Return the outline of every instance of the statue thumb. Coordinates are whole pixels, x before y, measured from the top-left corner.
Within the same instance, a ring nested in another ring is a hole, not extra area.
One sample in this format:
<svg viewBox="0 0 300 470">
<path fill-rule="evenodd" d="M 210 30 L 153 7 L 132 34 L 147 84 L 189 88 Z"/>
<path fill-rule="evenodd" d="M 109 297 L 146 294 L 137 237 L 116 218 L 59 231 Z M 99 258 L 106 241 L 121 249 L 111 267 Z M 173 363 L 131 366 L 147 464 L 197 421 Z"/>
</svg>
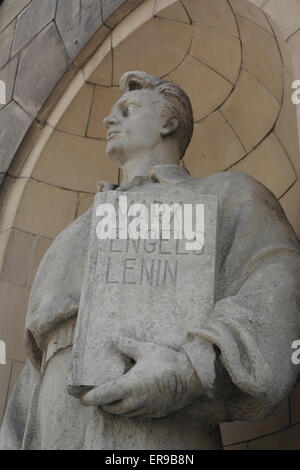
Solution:
<svg viewBox="0 0 300 470">
<path fill-rule="evenodd" d="M 140 358 L 142 354 L 142 352 L 144 348 L 142 348 L 142 343 L 134 339 L 127 337 L 113 337 L 112 339 L 113 343 L 121 352 L 130 357 L 136 360 Z"/>
</svg>

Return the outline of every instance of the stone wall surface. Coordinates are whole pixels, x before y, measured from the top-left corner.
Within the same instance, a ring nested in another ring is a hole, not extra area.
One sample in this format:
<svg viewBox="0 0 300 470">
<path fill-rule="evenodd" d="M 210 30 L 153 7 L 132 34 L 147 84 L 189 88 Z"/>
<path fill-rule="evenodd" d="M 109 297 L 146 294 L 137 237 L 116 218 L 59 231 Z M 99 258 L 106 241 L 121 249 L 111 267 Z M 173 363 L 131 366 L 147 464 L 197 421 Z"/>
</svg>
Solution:
<svg viewBox="0 0 300 470">
<path fill-rule="evenodd" d="M 93 199 L 97 181 L 101 179 L 117 183 L 120 176 L 105 154 L 105 134 L 102 120 L 120 94 L 117 85 L 122 72 L 132 69 L 141 69 L 158 76 L 166 76 L 184 88 L 191 98 L 195 115 L 195 133 L 184 163 L 193 176 L 203 176 L 230 168 L 246 172 L 263 182 L 279 199 L 296 231 L 300 234 L 299 202 L 300 198 L 300 166 L 295 109 L 291 101 L 291 82 L 300 78 L 300 0 L 197 0 L 16 0 L 5 0 L 0 8 L 0 79 L 7 83 L 7 104 L 0 106 L 0 178 L 3 182 L 0 205 L 0 287 L 2 302 L 0 317 L 0 339 L 6 339 L 8 363 L 0 368 L 0 422 L 9 395 L 26 359 L 22 341 L 27 302 L 36 270 L 45 252 L 60 231 L 89 207 Z M 300 391 L 298 386 L 270 418 L 261 423 L 228 423 L 221 425 L 225 449 L 300 448 Z M 300 104 L 297 109 L 300 124 Z"/>
</svg>

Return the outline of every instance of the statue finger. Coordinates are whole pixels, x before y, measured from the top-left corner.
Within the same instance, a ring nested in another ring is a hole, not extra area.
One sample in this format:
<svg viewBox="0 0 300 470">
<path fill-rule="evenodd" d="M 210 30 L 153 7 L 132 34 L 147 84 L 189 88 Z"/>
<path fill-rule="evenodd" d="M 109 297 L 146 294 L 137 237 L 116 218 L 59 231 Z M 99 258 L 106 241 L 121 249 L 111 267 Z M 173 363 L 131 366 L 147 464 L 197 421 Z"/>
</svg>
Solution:
<svg viewBox="0 0 300 470">
<path fill-rule="evenodd" d="M 86 394 L 81 398 L 81 403 L 88 406 L 93 405 L 106 405 L 120 400 L 124 398 L 125 392 L 126 391 L 124 386 L 122 383 L 122 379 L 116 381 L 110 382 L 100 387 L 95 388 Z"/>
<path fill-rule="evenodd" d="M 119 402 L 108 405 L 101 407 L 107 412 L 113 414 L 123 415 L 127 417 L 130 414 L 142 409 L 142 408 L 141 404 L 134 403 L 131 401 L 124 399 L 126 400 L 120 400 Z"/>
<path fill-rule="evenodd" d="M 126 355 L 134 359 L 134 360 L 138 360 L 141 356 L 143 351 L 144 351 L 143 344 L 145 344 L 134 339 L 132 339 L 128 337 L 115 337 L 117 338 L 113 338 L 113 342 L 118 349 Z"/>
<path fill-rule="evenodd" d="M 125 415 L 127 418 L 142 417 L 140 418 L 148 416 L 151 412 L 153 412 L 146 407 L 140 407 L 135 410 L 133 410 L 125 414 L 127 415 Z"/>
</svg>

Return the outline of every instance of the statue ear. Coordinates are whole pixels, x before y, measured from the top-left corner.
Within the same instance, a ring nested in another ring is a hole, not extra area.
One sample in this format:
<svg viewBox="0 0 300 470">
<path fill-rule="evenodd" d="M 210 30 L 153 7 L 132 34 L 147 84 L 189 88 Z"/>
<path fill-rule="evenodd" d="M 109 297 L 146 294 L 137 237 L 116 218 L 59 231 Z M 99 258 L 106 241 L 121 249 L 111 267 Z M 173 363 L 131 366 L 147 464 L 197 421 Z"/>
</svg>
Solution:
<svg viewBox="0 0 300 470">
<path fill-rule="evenodd" d="M 162 127 L 161 130 L 161 136 L 164 137 L 173 134 L 176 130 L 179 124 L 179 122 L 177 118 L 175 117 L 171 117 L 173 118 L 169 118 Z"/>
</svg>

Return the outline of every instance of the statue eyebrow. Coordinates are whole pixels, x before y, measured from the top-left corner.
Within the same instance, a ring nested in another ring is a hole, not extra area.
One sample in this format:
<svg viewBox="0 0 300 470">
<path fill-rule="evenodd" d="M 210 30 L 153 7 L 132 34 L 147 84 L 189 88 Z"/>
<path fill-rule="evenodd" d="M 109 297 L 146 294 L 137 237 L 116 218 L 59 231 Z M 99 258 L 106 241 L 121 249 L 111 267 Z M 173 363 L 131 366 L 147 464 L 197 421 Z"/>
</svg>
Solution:
<svg viewBox="0 0 300 470">
<path fill-rule="evenodd" d="M 125 106 L 132 105 L 137 106 L 135 107 L 140 107 L 142 106 L 140 102 L 131 101 L 129 98 L 123 101 L 124 102 L 119 103 L 119 106 L 121 109 L 125 107 Z"/>
</svg>

